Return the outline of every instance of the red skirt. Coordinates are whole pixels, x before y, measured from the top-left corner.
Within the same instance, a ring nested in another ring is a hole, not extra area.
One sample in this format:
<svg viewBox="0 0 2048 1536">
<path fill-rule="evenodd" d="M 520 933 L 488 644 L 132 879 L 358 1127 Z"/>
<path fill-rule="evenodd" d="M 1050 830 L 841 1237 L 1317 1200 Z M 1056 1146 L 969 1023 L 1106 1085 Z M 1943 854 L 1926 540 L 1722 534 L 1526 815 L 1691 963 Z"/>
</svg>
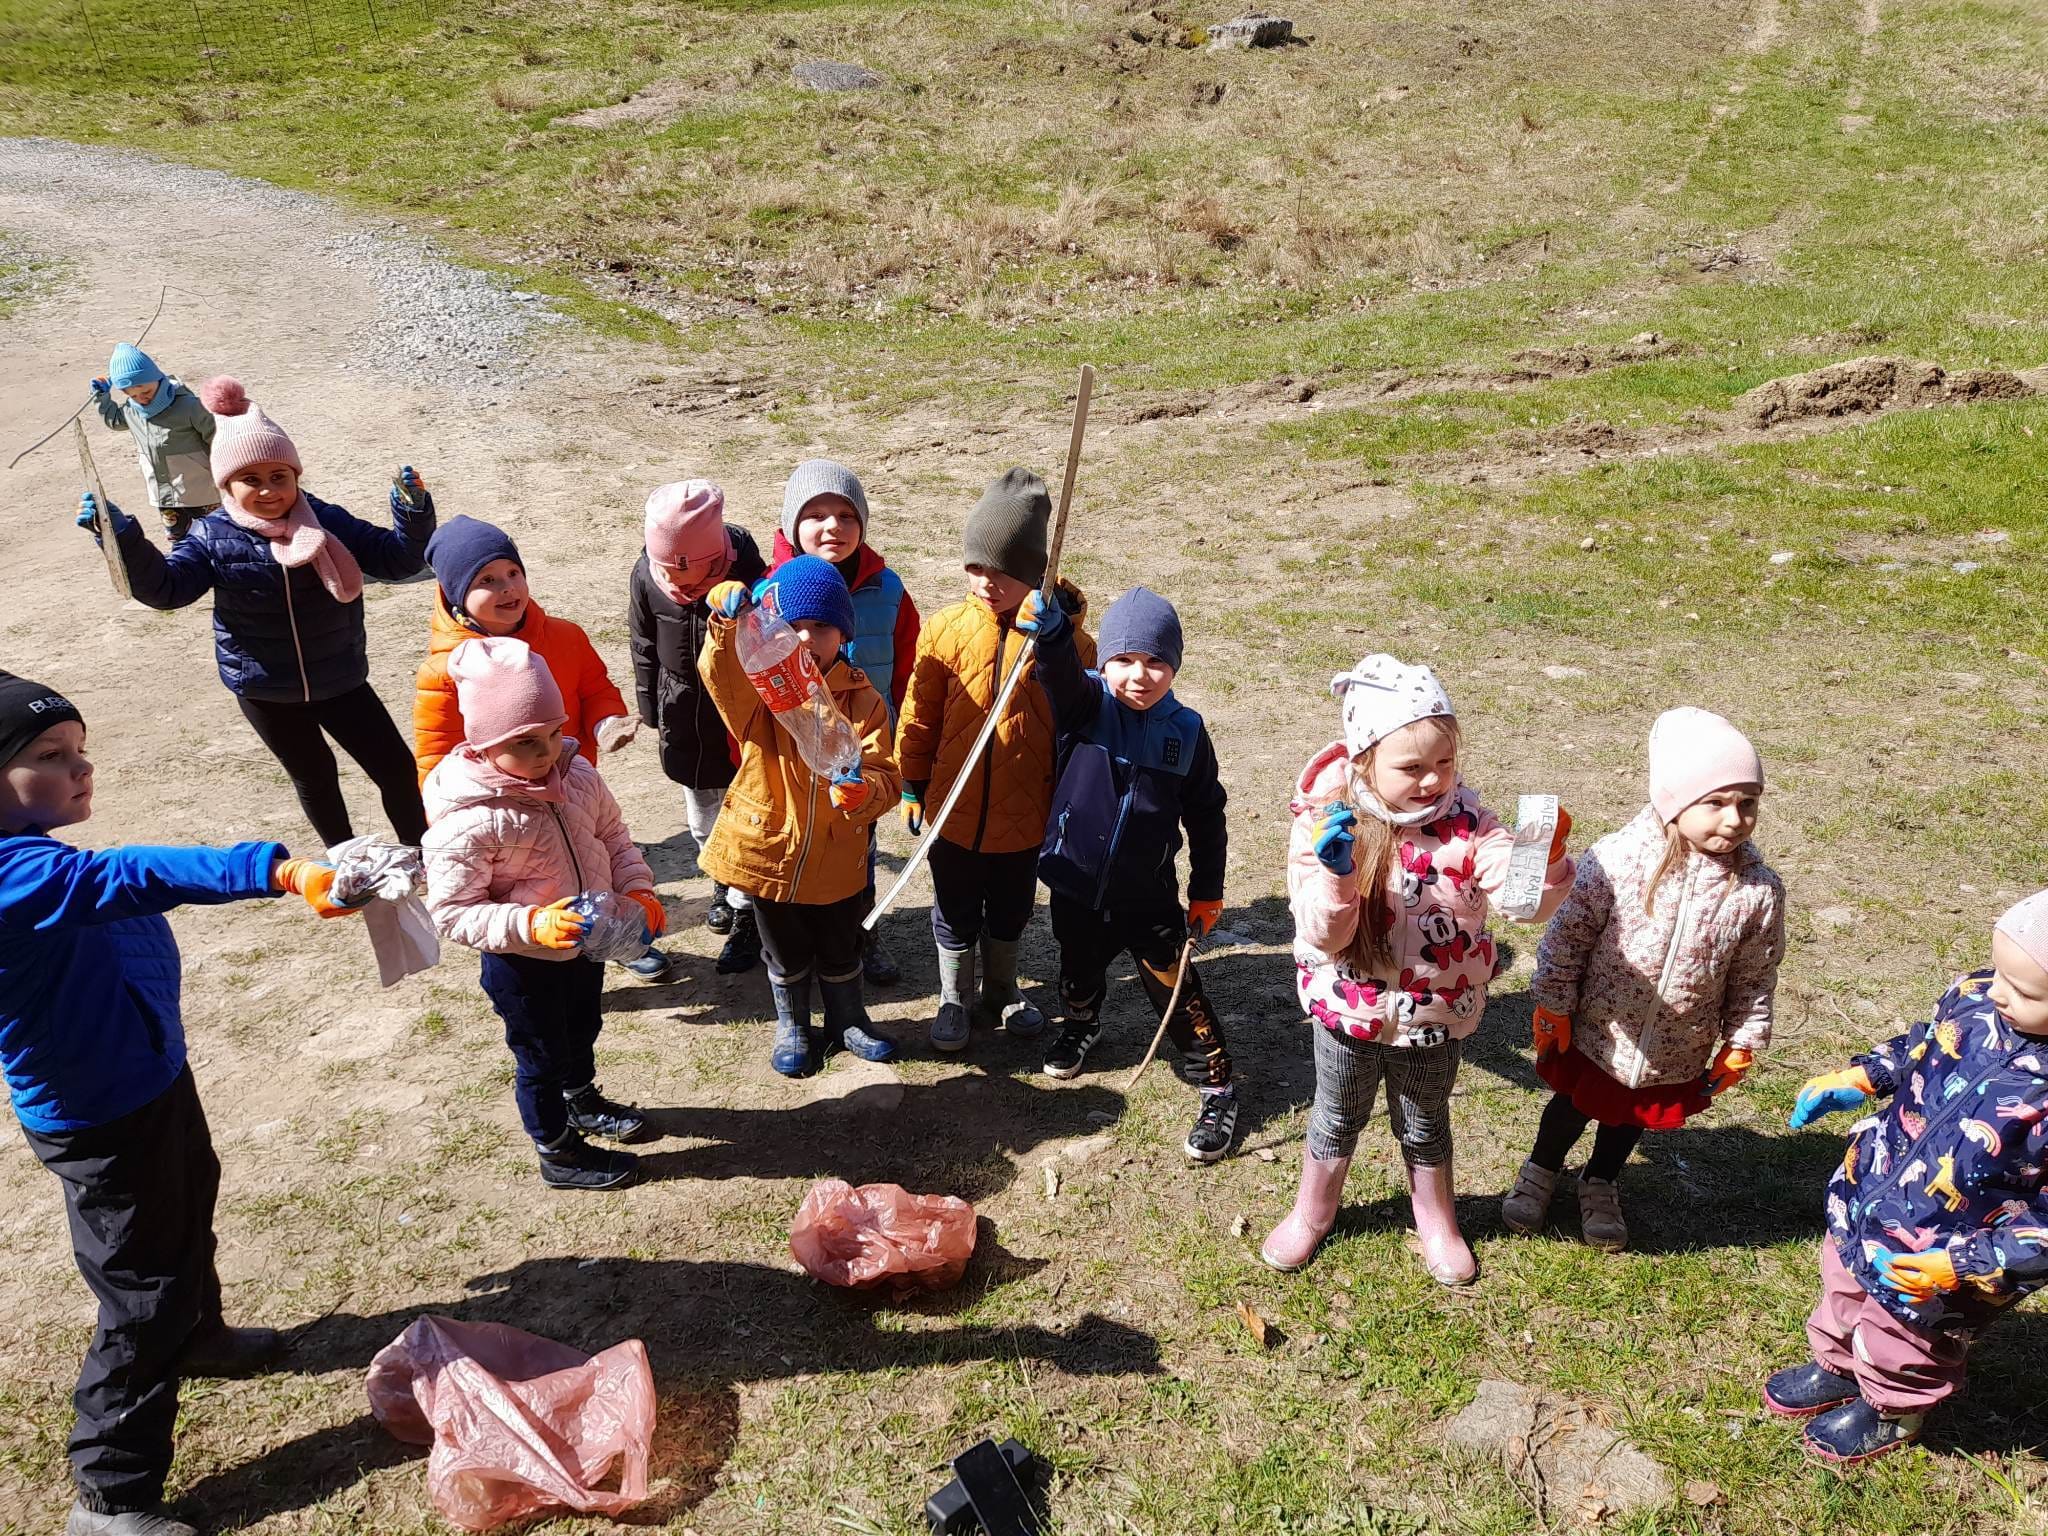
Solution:
<svg viewBox="0 0 2048 1536">
<path fill-rule="evenodd" d="M 1536 1064 L 1537 1075 L 1550 1089 L 1567 1098 L 1578 1112 L 1600 1125 L 1631 1125 L 1654 1130 L 1674 1130 L 1713 1102 L 1700 1080 L 1651 1085 L 1629 1090 L 1573 1048 L 1540 1056 Z"/>
</svg>

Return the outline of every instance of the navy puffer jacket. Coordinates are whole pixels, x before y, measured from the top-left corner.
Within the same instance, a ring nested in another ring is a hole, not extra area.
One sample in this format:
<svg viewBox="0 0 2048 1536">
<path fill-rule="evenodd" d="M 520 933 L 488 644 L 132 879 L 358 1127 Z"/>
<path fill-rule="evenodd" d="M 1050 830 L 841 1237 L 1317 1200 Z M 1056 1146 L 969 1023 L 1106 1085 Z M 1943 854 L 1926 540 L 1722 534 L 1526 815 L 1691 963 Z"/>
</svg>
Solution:
<svg viewBox="0 0 2048 1536">
<path fill-rule="evenodd" d="M 367 682 L 368 666 L 362 599 L 342 604 L 329 595 L 312 563 L 290 570 L 276 562 L 266 539 L 235 524 L 224 510 L 195 521 L 189 536 L 164 553 L 130 520 L 120 519 L 118 543 L 135 599 L 164 611 L 186 606 L 212 590 L 217 661 L 222 681 L 232 693 L 260 702 L 309 702 L 337 697 Z M 437 523 L 430 496 L 420 511 L 393 499 L 393 528 L 380 528 L 307 494 L 307 504 L 322 527 L 353 553 L 367 580 L 402 581 L 425 570 L 425 546 Z"/>
</svg>

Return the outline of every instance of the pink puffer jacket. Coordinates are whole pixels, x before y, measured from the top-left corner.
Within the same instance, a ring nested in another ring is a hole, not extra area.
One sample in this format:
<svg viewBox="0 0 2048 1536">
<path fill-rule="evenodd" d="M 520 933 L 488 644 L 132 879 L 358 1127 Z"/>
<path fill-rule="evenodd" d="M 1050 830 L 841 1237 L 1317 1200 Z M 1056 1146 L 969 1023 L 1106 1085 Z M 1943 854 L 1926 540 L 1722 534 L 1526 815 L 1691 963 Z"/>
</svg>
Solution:
<svg viewBox="0 0 2048 1536">
<path fill-rule="evenodd" d="M 1631 823 L 1597 842 L 1581 863 L 1575 886 L 1552 920 L 1539 949 L 1531 993 L 1534 1003 L 1572 1019 L 1572 1046 L 1627 1089 L 1694 1080 L 1706 1072 L 1722 1043 L 1757 1052 L 1771 1040 L 1776 975 L 1784 952 L 1784 890 L 1751 842 L 1725 858 L 1694 852 L 1657 890 L 1653 913 L 1644 911 L 1645 887 L 1666 851 L 1666 832 L 1655 811 L 1647 806 Z"/>
<path fill-rule="evenodd" d="M 1326 805 L 1349 799 L 1349 754 L 1339 741 L 1320 751 L 1302 771 L 1294 798 L 1287 879 L 1296 927 L 1295 952 L 1298 991 L 1304 1009 L 1316 1023 L 1360 1039 L 1400 1046 L 1427 1046 L 1471 1035 L 1478 1026 L 1497 963 L 1495 944 L 1485 927 L 1491 903 L 1506 881 L 1514 835 L 1461 784 L 1447 813 L 1435 822 L 1398 829 L 1398 857 L 1385 899 L 1398 915 L 1389 942 L 1393 958 L 1388 975 L 1366 975 L 1339 958 L 1359 933 L 1362 897 L 1358 874 L 1333 875 L 1314 854 L 1315 827 Z M 1538 921 L 1561 903 L 1572 881 L 1573 864 L 1563 857 L 1548 869 Z"/>
<path fill-rule="evenodd" d="M 465 745 L 440 760 L 422 790 L 430 825 L 421 847 L 428 885 L 426 902 L 441 938 L 478 950 L 561 960 L 575 958 L 576 951 L 548 949 L 531 942 L 532 909 L 586 892 L 652 890 L 650 867 L 631 838 L 614 797 L 595 768 L 576 754 L 576 743 L 565 738 L 562 761 L 544 782 L 523 781 L 494 768 Z"/>
</svg>

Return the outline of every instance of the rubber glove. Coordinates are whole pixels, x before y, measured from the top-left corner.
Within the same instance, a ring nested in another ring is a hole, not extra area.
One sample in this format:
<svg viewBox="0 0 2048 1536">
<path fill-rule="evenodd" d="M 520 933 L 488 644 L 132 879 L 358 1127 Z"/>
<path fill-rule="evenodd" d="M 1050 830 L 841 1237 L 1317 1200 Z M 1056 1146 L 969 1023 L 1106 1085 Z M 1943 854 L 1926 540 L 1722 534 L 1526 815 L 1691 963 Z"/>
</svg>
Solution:
<svg viewBox="0 0 2048 1536">
<path fill-rule="evenodd" d="M 93 493 L 87 492 L 81 496 L 80 510 L 75 520 L 77 526 L 93 533 L 98 540 L 98 530 L 96 523 L 97 502 Z M 118 538 L 125 527 L 133 521 L 110 500 L 104 505 L 108 518 Z"/>
<path fill-rule="evenodd" d="M 1787 1124 L 1790 1128 L 1801 1129 L 1822 1116 L 1840 1111 L 1859 1110 L 1867 1105 L 1875 1089 L 1863 1067 L 1854 1066 L 1811 1078 L 1800 1090 Z"/>
<path fill-rule="evenodd" d="M 1747 1074 L 1753 1065 L 1754 1057 L 1751 1051 L 1725 1044 L 1713 1061 L 1703 1079 L 1705 1091 L 1710 1096 L 1716 1096 L 1739 1083 Z"/>
<path fill-rule="evenodd" d="M 924 829 L 922 795 L 922 787 L 906 784 L 901 792 L 900 814 L 907 830 L 913 837 L 921 835 Z"/>
<path fill-rule="evenodd" d="M 579 913 L 568 910 L 575 897 L 568 897 L 544 907 L 538 906 L 529 909 L 529 925 L 531 942 L 546 948 L 560 950 L 574 950 L 580 945 L 586 929 L 586 919 Z"/>
<path fill-rule="evenodd" d="M 1034 591 L 1026 596 L 1018 611 L 1017 629 L 1035 636 L 1042 645 L 1063 633 L 1069 621 L 1062 605 L 1057 600 L 1047 605 L 1042 592 Z"/>
<path fill-rule="evenodd" d="M 1560 1014 L 1539 1006 L 1534 1009 L 1532 1019 L 1532 1043 L 1536 1054 L 1539 1058 L 1553 1052 L 1561 1053 L 1569 1049 L 1572 1037 L 1572 1025 L 1568 1015 Z"/>
<path fill-rule="evenodd" d="M 599 721 L 595 727 L 594 732 L 599 750 L 607 754 L 617 751 L 634 741 L 641 724 L 636 716 L 618 715 Z"/>
<path fill-rule="evenodd" d="M 643 913 L 649 940 L 661 936 L 665 931 L 667 924 L 665 907 L 657 895 L 650 890 L 636 890 L 625 893 L 625 898 L 639 906 Z"/>
<path fill-rule="evenodd" d="M 744 582 L 728 580 L 719 583 L 710 590 L 706 597 L 706 601 L 712 613 L 728 618 L 734 618 L 749 605 L 751 598 L 750 590 Z"/>
<path fill-rule="evenodd" d="M 1221 916 L 1224 904 L 1221 899 L 1190 899 L 1187 910 L 1187 925 L 1189 933 L 1199 938 L 1206 938 L 1213 932 Z"/>
<path fill-rule="evenodd" d="M 831 805 L 844 812 L 851 812 L 860 808 L 868 798 L 869 788 L 856 767 L 833 779 L 828 790 Z"/>
<path fill-rule="evenodd" d="M 1885 1251 L 1879 1254 L 1874 1263 L 1885 1286 L 1923 1305 L 1939 1293 L 1957 1291 L 1963 1283 L 1947 1250 L 1938 1249 L 1919 1253 Z"/>
<path fill-rule="evenodd" d="M 105 397 L 111 394 L 111 384 L 109 379 L 105 377 L 94 377 L 90 382 L 91 391 L 94 396 Z"/>
<path fill-rule="evenodd" d="M 1315 827 L 1313 847 L 1318 860 L 1334 875 L 1342 876 L 1354 873 L 1355 867 L 1354 855 L 1356 814 L 1351 807 L 1340 802 L 1325 807 Z"/>
<path fill-rule="evenodd" d="M 411 465 L 401 467 L 389 496 L 393 514 L 416 510 L 431 511 L 433 499 Z"/>
<path fill-rule="evenodd" d="M 1565 855 L 1568 836 L 1573 824 L 1572 817 L 1568 811 L 1560 805 L 1557 816 L 1557 823 L 1549 853 L 1549 862 L 1555 864 Z"/>
<path fill-rule="evenodd" d="M 360 910 L 369 898 L 352 905 L 344 905 L 333 899 L 332 889 L 336 876 L 336 867 L 324 861 L 288 857 L 276 865 L 273 871 L 273 880 L 278 891 L 300 895 L 317 915 L 323 918 L 343 916 Z"/>
</svg>

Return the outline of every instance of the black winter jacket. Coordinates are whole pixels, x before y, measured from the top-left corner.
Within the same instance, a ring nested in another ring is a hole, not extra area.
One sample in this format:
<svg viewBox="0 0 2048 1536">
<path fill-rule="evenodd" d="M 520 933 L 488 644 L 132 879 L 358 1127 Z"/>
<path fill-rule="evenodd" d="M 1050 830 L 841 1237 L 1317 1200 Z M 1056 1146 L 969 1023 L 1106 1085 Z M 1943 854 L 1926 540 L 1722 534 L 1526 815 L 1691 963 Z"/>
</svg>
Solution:
<svg viewBox="0 0 2048 1536">
<path fill-rule="evenodd" d="M 639 715 L 643 723 L 658 728 L 662 769 L 671 780 L 694 789 L 722 789 L 731 784 L 736 772 L 726 725 L 700 680 L 697 661 L 706 640 L 709 612 L 703 598 L 686 605 L 676 603 L 655 583 L 644 551 L 632 572 L 628 619 Z M 726 578 L 752 585 L 767 573 L 754 538 L 745 529 L 726 524 L 735 554 Z"/>
</svg>

